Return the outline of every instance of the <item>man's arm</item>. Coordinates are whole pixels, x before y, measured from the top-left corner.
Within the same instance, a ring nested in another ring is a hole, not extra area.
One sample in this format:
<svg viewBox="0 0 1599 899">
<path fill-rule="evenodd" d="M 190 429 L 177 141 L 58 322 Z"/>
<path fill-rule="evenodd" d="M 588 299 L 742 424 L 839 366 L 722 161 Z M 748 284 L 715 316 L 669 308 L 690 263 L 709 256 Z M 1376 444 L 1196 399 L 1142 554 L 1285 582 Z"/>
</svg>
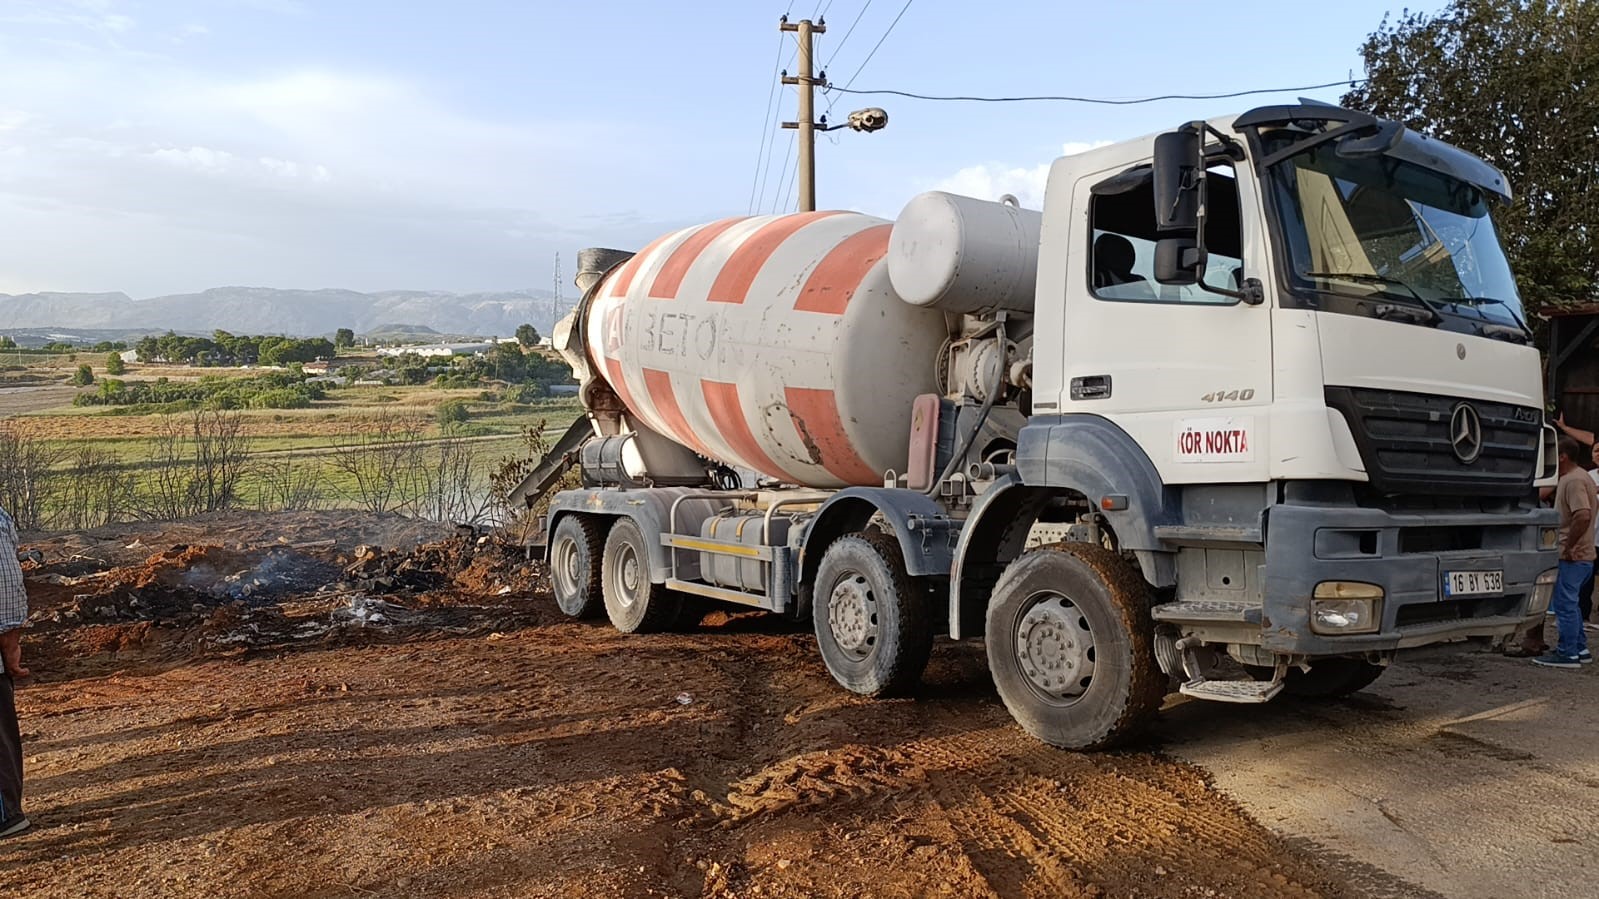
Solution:
<svg viewBox="0 0 1599 899">
<path fill-rule="evenodd" d="M 18 540 L 14 525 L 8 515 L 0 511 L 0 660 L 6 673 L 17 678 L 26 678 L 31 673 L 22 666 L 20 641 L 21 629 L 27 622 L 28 610 L 24 579 L 18 559 Z"/>
<path fill-rule="evenodd" d="M 1583 548 L 1586 542 L 1584 538 L 1590 535 L 1589 526 L 1593 522 L 1594 512 L 1592 508 L 1574 510 L 1567 533 L 1563 556 L 1572 558 L 1579 549 Z"/>
<path fill-rule="evenodd" d="M 1587 445 L 1594 445 L 1596 438 L 1594 432 L 1576 428 L 1567 424 L 1562 413 L 1555 421 L 1557 428 L 1569 436 Z"/>
</svg>

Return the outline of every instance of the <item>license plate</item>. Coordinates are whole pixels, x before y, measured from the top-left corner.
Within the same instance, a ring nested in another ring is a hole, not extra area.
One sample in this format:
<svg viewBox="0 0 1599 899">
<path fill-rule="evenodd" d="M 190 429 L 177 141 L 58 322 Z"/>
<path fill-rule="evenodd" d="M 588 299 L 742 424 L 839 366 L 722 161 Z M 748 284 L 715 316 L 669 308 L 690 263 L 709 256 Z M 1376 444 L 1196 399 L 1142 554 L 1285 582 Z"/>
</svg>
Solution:
<svg viewBox="0 0 1599 899">
<path fill-rule="evenodd" d="M 1465 596 L 1503 593 L 1503 570 L 1492 571 L 1466 571 L 1446 572 L 1444 580 L 1444 597 L 1452 598 Z"/>
</svg>

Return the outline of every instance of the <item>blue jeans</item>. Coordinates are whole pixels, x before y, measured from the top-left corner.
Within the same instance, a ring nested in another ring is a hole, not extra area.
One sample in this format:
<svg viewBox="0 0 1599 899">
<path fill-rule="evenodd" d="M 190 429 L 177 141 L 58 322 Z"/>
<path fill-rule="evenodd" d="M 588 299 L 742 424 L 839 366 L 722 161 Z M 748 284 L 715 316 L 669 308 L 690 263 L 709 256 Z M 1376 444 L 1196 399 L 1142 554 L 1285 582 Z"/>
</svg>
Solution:
<svg viewBox="0 0 1599 899">
<path fill-rule="evenodd" d="M 1594 563 L 1586 561 L 1577 562 L 1561 560 L 1558 564 L 1557 579 L 1551 603 L 1556 618 L 1559 640 L 1556 653 L 1563 656 L 1574 657 L 1588 647 L 1579 606 L 1579 592 L 1584 582 L 1594 573 Z"/>
</svg>

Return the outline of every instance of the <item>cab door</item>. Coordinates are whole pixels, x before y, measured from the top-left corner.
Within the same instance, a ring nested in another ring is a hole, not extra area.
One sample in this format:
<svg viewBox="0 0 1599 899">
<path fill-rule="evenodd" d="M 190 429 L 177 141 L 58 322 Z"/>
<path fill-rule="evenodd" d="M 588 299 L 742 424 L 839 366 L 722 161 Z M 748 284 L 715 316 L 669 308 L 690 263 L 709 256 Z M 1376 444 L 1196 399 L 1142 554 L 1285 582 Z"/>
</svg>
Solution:
<svg viewBox="0 0 1599 899">
<path fill-rule="evenodd" d="M 1148 170 L 1148 160 L 1136 160 L 1080 175 L 1071 185 L 1071 223 L 1067 235 L 1059 412 L 1101 415 L 1117 424 L 1143 447 L 1167 484 L 1266 481 L 1270 470 L 1268 412 L 1273 400 L 1271 309 L 1192 286 L 1162 285 L 1153 277 L 1156 233 L 1152 180 L 1137 173 Z M 1221 160 L 1208 167 L 1206 243 L 1209 253 L 1204 283 L 1234 290 L 1248 277 L 1268 281 L 1254 179 L 1237 177 L 1231 161 Z"/>
</svg>

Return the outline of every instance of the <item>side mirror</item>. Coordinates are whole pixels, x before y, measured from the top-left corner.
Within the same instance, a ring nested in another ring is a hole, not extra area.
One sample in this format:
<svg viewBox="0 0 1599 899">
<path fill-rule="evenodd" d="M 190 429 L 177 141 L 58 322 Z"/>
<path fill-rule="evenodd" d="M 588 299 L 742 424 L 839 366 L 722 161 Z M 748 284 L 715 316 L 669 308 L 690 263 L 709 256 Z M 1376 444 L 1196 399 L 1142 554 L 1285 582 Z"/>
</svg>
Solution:
<svg viewBox="0 0 1599 899">
<path fill-rule="evenodd" d="M 1159 135 L 1155 138 L 1153 150 L 1153 189 L 1157 230 L 1163 232 L 1193 232 L 1197 229 L 1200 203 L 1200 184 L 1205 174 L 1200 129 L 1191 123 L 1175 131 Z"/>
<path fill-rule="evenodd" d="M 1205 267 L 1205 256 L 1192 237 L 1168 237 L 1156 241 L 1153 265 L 1154 278 L 1158 283 L 1176 285 L 1192 285 L 1198 283 L 1203 275 Z"/>
</svg>

